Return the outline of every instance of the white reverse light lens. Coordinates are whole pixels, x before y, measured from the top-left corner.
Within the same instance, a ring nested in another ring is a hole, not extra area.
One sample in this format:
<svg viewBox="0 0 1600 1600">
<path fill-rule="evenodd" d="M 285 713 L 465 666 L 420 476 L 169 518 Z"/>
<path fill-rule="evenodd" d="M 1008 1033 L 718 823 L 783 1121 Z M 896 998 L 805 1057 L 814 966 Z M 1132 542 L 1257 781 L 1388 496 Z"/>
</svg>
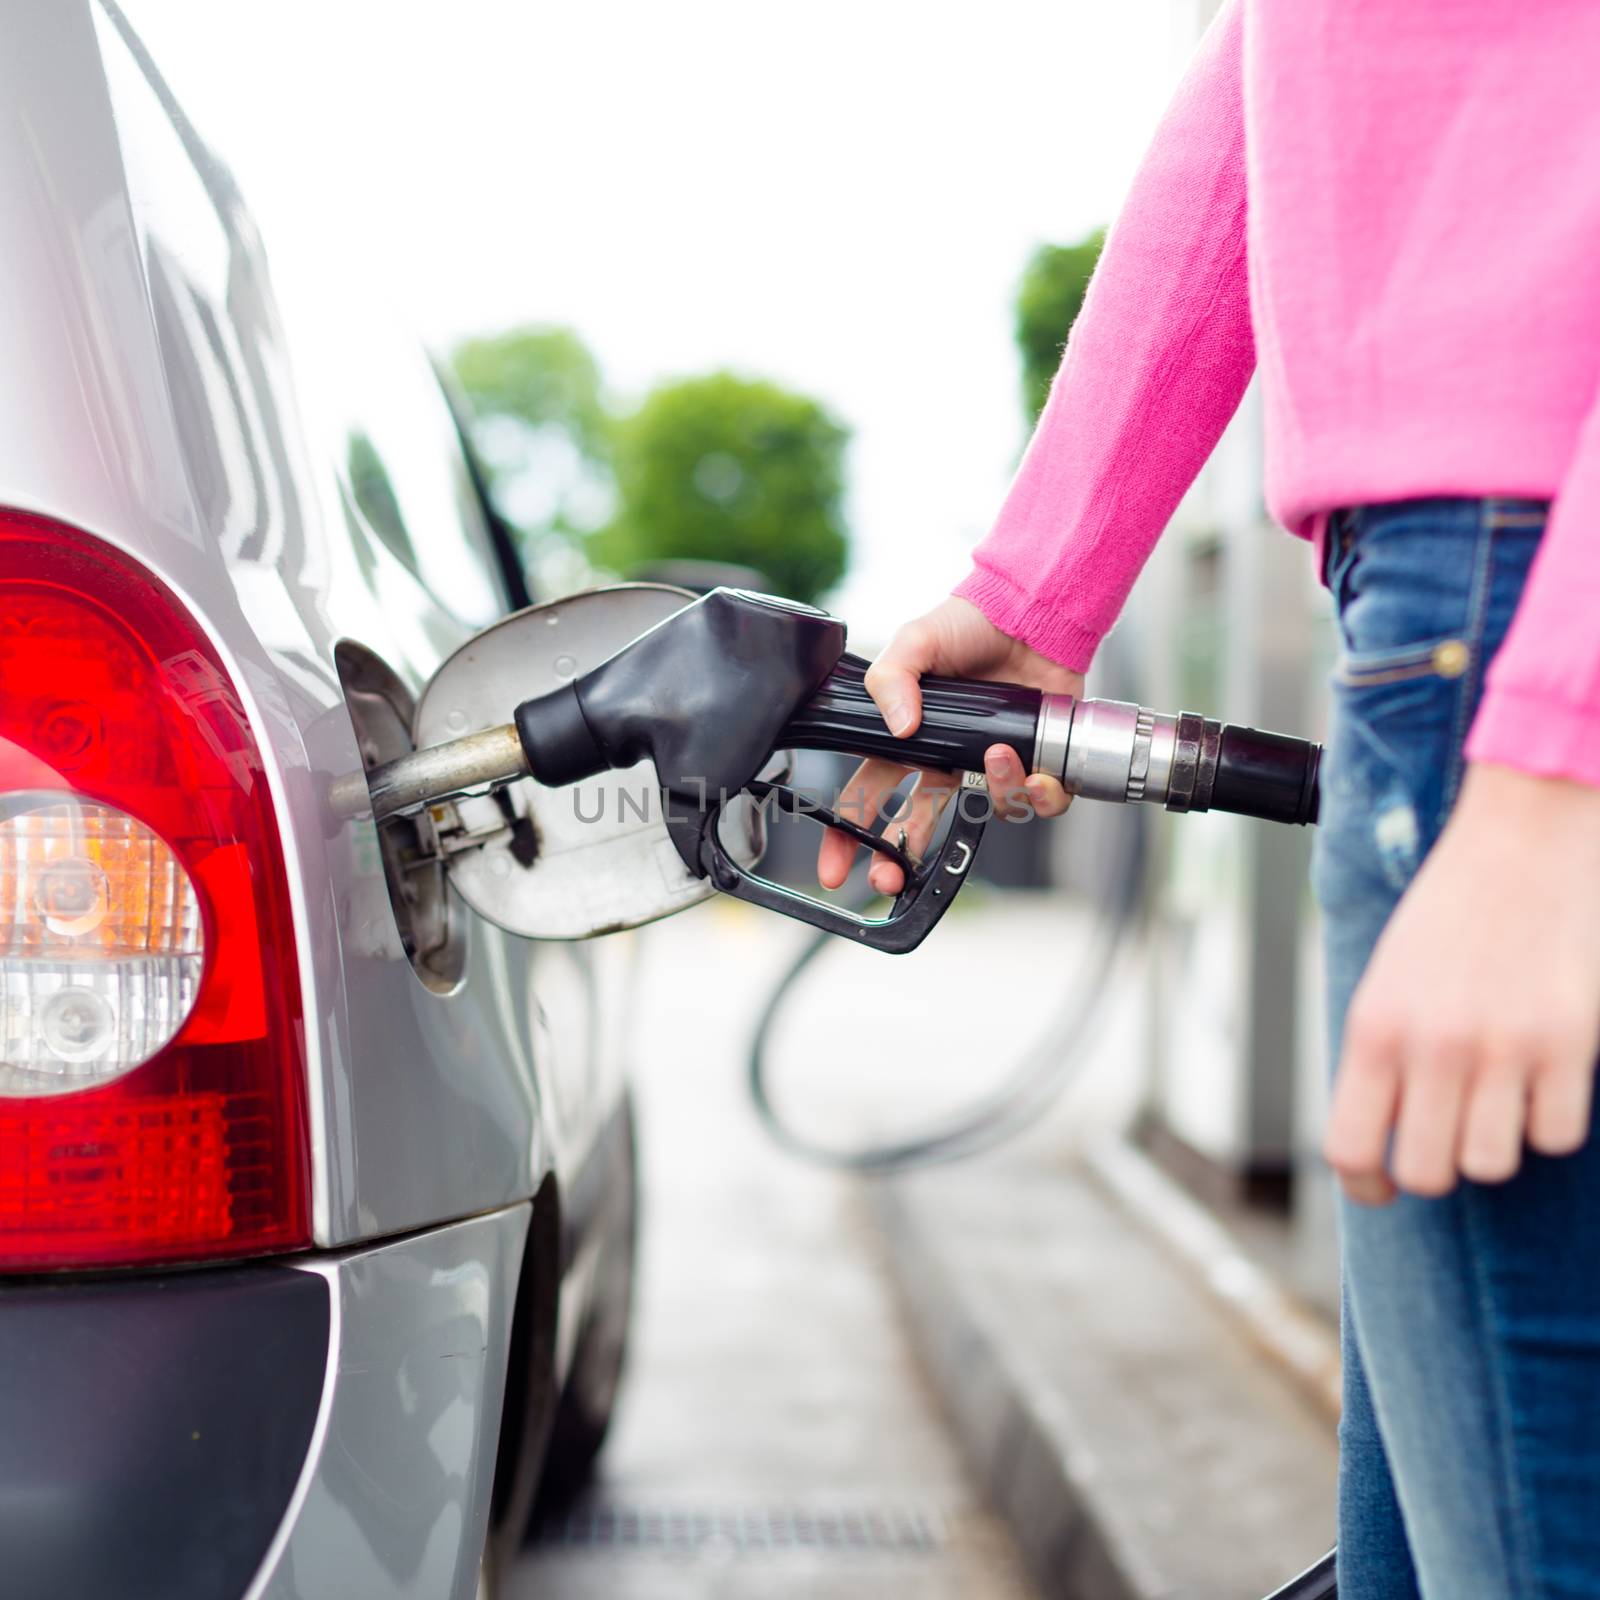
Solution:
<svg viewBox="0 0 1600 1600">
<path fill-rule="evenodd" d="M 14 795 L 0 798 L 0 1095 L 34 1095 L 81 1089 L 112 1079 L 155 1054 L 175 1036 L 195 1003 L 204 961 L 203 927 L 196 890 L 170 846 L 143 823 L 115 808 L 62 796 Z"/>
</svg>

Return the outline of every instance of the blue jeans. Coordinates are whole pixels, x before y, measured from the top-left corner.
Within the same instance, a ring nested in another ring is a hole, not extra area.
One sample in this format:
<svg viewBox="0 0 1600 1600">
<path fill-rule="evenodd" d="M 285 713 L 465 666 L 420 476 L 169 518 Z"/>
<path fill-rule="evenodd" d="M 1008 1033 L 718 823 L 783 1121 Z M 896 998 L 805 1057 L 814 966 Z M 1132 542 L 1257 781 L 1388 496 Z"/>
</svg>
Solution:
<svg viewBox="0 0 1600 1600">
<path fill-rule="evenodd" d="M 1341 1203 L 1344 1306 L 1345 1411 L 1341 1429 L 1339 1568 L 1341 1600 L 1575 1600 L 1600 1596 L 1600 1142 L 1592 1137 L 1578 1154 L 1558 1159 L 1532 1155 L 1507 1185 L 1462 1184 L 1442 1199 L 1402 1197 L 1384 1209 Z M 1435 499 L 1339 512 L 1329 530 L 1327 576 L 1339 613 L 1343 652 L 1334 673 L 1334 715 L 1326 757 L 1313 878 L 1324 917 L 1332 1059 L 1336 1061 L 1345 1010 L 1381 930 L 1449 814 L 1462 779 L 1464 738 L 1482 690 L 1484 668 L 1502 641 L 1543 530 L 1546 507 L 1531 501 Z"/>
</svg>

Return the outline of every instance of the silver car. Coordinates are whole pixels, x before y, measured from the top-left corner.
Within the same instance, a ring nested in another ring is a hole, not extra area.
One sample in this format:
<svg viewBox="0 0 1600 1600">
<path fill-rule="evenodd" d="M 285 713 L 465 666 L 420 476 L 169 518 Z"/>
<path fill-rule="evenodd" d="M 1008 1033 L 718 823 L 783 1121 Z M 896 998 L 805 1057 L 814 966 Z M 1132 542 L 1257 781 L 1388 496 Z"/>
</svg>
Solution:
<svg viewBox="0 0 1600 1600">
<path fill-rule="evenodd" d="M 279 271 L 225 169 L 198 138 L 136 35 L 111 0 L 0 0 L 0 988 L 0 1591 L 17 1599 L 473 1597 L 518 1541 L 542 1482 L 575 1483 L 600 1443 L 617 1379 L 632 1267 L 633 1143 L 621 1057 L 626 941 L 591 946 L 512 939 L 474 916 L 447 883 L 449 853 L 474 847 L 448 806 L 376 827 L 332 814 L 330 784 L 410 750 L 416 699 L 447 657 L 527 597 L 439 374 L 406 339 L 366 328 L 364 308 Z"/>
</svg>

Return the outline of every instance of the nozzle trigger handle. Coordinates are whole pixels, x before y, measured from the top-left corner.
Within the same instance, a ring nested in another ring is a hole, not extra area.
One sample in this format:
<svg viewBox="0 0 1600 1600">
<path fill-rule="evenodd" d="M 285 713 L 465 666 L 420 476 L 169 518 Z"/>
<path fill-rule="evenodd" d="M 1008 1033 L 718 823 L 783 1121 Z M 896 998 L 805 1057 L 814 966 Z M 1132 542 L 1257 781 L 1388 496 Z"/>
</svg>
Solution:
<svg viewBox="0 0 1600 1600">
<path fill-rule="evenodd" d="M 757 876 L 734 861 L 721 846 L 717 816 L 704 834 L 702 864 L 719 891 L 886 953 L 907 953 L 919 945 L 950 906 L 968 876 L 991 811 L 985 782 L 979 773 L 967 772 L 953 804 L 954 814 L 938 852 L 909 874 L 887 917 L 867 917 Z"/>
</svg>

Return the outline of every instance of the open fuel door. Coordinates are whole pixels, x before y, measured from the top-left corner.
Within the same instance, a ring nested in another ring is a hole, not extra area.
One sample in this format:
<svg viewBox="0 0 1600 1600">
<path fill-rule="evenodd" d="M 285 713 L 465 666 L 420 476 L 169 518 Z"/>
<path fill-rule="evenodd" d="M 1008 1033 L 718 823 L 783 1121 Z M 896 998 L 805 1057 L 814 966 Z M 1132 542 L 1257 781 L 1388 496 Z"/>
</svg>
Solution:
<svg viewBox="0 0 1600 1600">
<path fill-rule="evenodd" d="M 716 888 L 688 870 L 669 837 L 654 769 L 647 762 L 553 788 L 526 777 L 429 806 L 449 881 L 471 909 L 514 935 L 542 939 L 579 939 L 641 925 L 710 897 Z M 440 667 L 417 703 L 413 733 L 417 750 L 448 744 L 478 730 L 504 726 L 522 701 L 562 687 L 695 599 L 691 593 L 665 585 L 629 584 L 585 592 L 515 613 L 478 634 Z M 725 838 L 747 866 L 759 860 L 764 843 L 761 813 L 742 796 L 724 827 Z"/>
</svg>

